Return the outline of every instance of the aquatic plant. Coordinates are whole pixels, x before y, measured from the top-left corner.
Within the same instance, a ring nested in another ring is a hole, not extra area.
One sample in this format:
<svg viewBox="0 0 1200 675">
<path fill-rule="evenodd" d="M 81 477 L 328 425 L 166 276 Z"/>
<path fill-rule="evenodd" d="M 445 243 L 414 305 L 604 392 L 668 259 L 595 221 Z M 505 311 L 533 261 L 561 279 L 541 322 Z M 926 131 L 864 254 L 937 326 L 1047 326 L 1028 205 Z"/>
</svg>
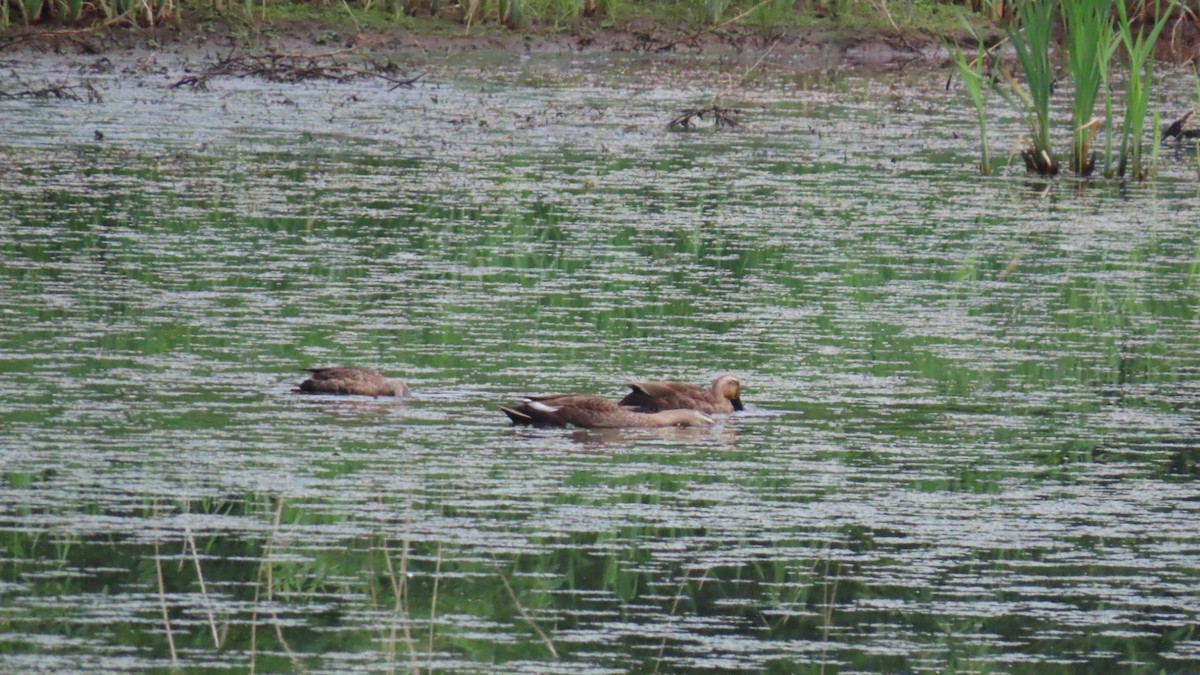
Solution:
<svg viewBox="0 0 1200 675">
<path fill-rule="evenodd" d="M 1050 63 L 1050 45 L 1052 34 L 1055 2 L 1035 0 L 1017 0 L 1016 11 L 1021 26 L 1010 25 L 1007 30 L 1024 74 L 1028 91 L 1023 90 L 1018 83 L 1009 77 L 1009 83 L 1030 109 L 1031 146 L 1021 152 L 1022 156 L 1029 171 L 1045 175 L 1057 174 L 1059 166 L 1052 153 L 1050 142 L 1050 111 L 1049 102 L 1053 80 L 1053 74 Z"/>
<path fill-rule="evenodd" d="M 525 25 L 524 0 L 499 0 L 500 12 L 500 23 L 512 28 L 517 28 Z"/>
<path fill-rule="evenodd" d="M 1074 103 L 1072 111 L 1073 139 L 1071 169 L 1081 177 L 1092 174 L 1095 158 L 1089 156 L 1091 141 L 1095 134 L 1095 125 L 1092 120 L 1099 88 L 1105 77 L 1111 52 L 1106 53 L 1106 47 L 1113 42 L 1110 15 L 1112 0 L 1061 0 L 1060 10 L 1064 27 L 1068 67 L 1074 83 Z"/>
<path fill-rule="evenodd" d="M 704 0 L 705 16 L 709 22 L 715 24 L 720 22 L 726 5 L 726 0 Z"/>
<path fill-rule="evenodd" d="M 82 16 L 83 3 L 82 0 L 60 0 L 58 3 L 60 10 L 59 14 L 62 16 L 64 21 L 68 23 L 77 23 Z"/>
<path fill-rule="evenodd" d="M 33 23 L 40 16 L 42 9 L 42 0 L 20 0 L 18 5 L 22 12 L 22 17 L 25 24 Z"/>
<path fill-rule="evenodd" d="M 1144 178 L 1156 175 L 1160 148 L 1160 143 L 1154 142 L 1151 146 L 1151 157 L 1150 162 L 1146 169 Z M 1159 111 L 1155 110 L 1152 114 L 1152 122 L 1151 137 L 1157 140 L 1160 136 L 1160 128 L 1161 116 Z"/>
<path fill-rule="evenodd" d="M 1117 175 L 1123 177 L 1132 163 L 1132 176 L 1139 181 L 1147 177 L 1147 168 L 1142 164 L 1143 141 L 1143 128 L 1149 103 L 1149 89 L 1153 76 L 1153 61 L 1150 57 L 1157 39 L 1171 14 L 1170 10 L 1157 11 L 1157 20 L 1148 32 L 1133 28 L 1125 2 L 1117 2 L 1119 35 L 1128 59 L 1128 74 L 1125 91 L 1125 113 L 1123 121 Z"/>
<path fill-rule="evenodd" d="M 792 0 L 770 0 L 756 8 L 752 14 L 752 22 L 760 30 L 764 37 L 771 37 L 778 31 L 787 27 L 795 16 Z"/>
<path fill-rule="evenodd" d="M 983 97 L 984 70 L 987 54 L 983 41 L 977 39 L 977 53 L 976 58 L 972 60 L 967 57 L 960 45 L 955 44 L 950 48 L 952 57 L 962 80 L 974 104 L 980 129 L 981 147 L 981 160 L 979 167 L 981 175 L 990 175 L 991 169 L 987 138 L 986 118 Z"/>
<path fill-rule="evenodd" d="M 564 22 L 570 22 L 587 13 L 587 3 L 583 0 L 551 0 L 545 3 L 543 8 L 533 3 L 527 8 L 532 15 L 541 15 L 550 21 L 556 29 Z M 590 6 L 593 13 L 596 5 L 592 2 Z"/>
<path fill-rule="evenodd" d="M 1112 161 L 1114 132 L 1112 94 L 1110 82 L 1112 60 L 1116 50 L 1120 43 L 1117 37 L 1117 32 L 1110 27 L 1110 29 L 1101 31 L 1098 35 L 1099 41 L 1097 55 L 1101 87 L 1104 92 L 1104 110 L 1105 116 L 1103 125 L 1105 136 L 1104 165 L 1103 174 L 1110 178 L 1114 170 Z"/>
</svg>

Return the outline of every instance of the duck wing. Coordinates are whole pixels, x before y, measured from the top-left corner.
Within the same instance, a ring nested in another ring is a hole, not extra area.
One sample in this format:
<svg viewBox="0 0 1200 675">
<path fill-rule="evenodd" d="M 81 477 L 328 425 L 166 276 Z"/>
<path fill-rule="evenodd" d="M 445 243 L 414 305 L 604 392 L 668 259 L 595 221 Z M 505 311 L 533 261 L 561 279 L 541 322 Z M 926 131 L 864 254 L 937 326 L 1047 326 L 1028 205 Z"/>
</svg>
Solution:
<svg viewBox="0 0 1200 675">
<path fill-rule="evenodd" d="M 587 428 L 612 426 L 616 419 L 626 413 L 616 403 L 597 396 L 574 394 L 535 396 L 525 398 L 517 407 L 500 407 L 514 424 L 557 427 L 574 426 Z"/>
<path fill-rule="evenodd" d="M 684 383 L 668 381 L 635 381 L 627 384 L 632 390 L 621 400 L 620 405 L 630 407 L 642 412 L 657 412 L 676 409 L 696 409 L 705 412 L 717 412 L 712 409 L 711 397 L 707 391 L 697 386 Z"/>
<path fill-rule="evenodd" d="M 375 395 L 386 382 L 382 375 L 370 369 L 349 367 L 309 368 L 310 378 L 301 383 L 299 387 L 301 391 L 348 395 L 355 394 Z"/>
</svg>

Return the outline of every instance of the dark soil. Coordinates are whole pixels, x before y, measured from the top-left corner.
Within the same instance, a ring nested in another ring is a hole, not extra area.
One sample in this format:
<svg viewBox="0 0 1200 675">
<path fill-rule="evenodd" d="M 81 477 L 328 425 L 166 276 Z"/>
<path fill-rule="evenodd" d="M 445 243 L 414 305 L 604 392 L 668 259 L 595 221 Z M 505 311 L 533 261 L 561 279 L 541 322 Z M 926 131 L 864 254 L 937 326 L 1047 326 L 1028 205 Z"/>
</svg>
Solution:
<svg viewBox="0 0 1200 675">
<path fill-rule="evenodd" d="M 917 64 L 936 65 L 944 61 L 943 38 L 917 34 L 883 34 L 871 31 L 796 31 L 765 35 L 761 30 L 747 31 L 732 27 L 679 31 L 645 21 L 617 30 L 584 27 L 570 33 L 538 30 L 513 31 L 497 26 L 476 27 L 468 37 L 463 26 L 448 24 L 414 30 L 403 28 L 353 30 L 350 26 L 306 21 L 276 21 L 268 25 L 256 26 L 212 17 L 198 21 L 185 21 L 150 29 L 129 27 L 78 29 L 39 27 L 0 32 L 0 57 L 51 52 L 66 55 L 98 55 L 133 50 L 186 54 L 240 51 L 300 54 L 346 50 L 370 58 L 372 54 L 412 53 L 441 55 L 479 51 L 500 51 L 546 53 L 591 52 L 695 53 L 706 54 L 757 54 L 767 50 L 790 61 L 819 63 L 822 67 L 895 68 Z"/>
</svg>

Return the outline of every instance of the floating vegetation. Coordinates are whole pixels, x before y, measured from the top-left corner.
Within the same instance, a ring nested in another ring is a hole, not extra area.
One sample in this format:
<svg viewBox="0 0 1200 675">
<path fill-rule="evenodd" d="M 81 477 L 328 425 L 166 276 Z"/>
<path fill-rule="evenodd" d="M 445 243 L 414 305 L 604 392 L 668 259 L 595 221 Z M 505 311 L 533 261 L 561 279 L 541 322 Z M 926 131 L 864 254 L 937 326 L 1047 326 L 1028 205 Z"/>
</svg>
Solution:
<svg viewBox="0 0 1200 675">
<path fill-rule="evenodd" d="M 707 107 L 686 109 L 669 123 L 668 128 L 672 130 L 692 130 L 698 121 L 702 119 L 707 115 L 712 119 L 715 127 L 720 128 L 736 128 L 741 126 L 740 122 L 733 116 L 741 113 L 737 110 L 713 105 Z"/>
<path fill-rule="evenodd" d="M 345 64 L 336 58 L 345 52 L 338 51 L 319 54 L 295 54 L 271 53 L 242 56 L 228 56 L 205 69 L 202 74 L 185 76 L 169 87 L 173 89 L 187 87 L 205 89 L 209 80 L 215 77 L 260 77 L 270 81 L 292 83 L 321 79 L 342 82 L 363 78 L 376 78 L 392 84 L 391 89 L 412 85 L 422 77 L 424 73 L 408 78 L 394 78 L 391 73 L 396 68 L 389 64 L 373 63 L 367 68 Z"/>
</svg>

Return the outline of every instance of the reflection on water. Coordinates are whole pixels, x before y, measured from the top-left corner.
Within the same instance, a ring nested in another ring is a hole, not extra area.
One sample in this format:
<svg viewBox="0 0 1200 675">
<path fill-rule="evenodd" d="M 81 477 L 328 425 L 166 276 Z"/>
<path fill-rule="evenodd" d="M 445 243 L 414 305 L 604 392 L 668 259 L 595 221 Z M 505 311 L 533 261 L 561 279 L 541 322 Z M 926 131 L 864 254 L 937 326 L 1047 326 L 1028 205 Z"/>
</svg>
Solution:
<svg viewBox="0 0 1200 675">
<path fill-rule="evenodd" d="M 666 134 L 664 111 L 692 104 L 697 88 L 614 61 L 608 69 L 531 59 L 519 66 L 531 87 L 478 79 L 469 64 L 410 90 L 214 82 L 209 93 L 140 89 L 102 78 L 103 105 L 0 101 L 13 132 L 0 141 L 0 317 L 0 671 L 168 669 L 536 671 L 1189 672 L 1199 660 L 1197 552 L 1197 192 L 1190 157 L 1167 158 L 1155 185 L 1041 184 L 1032 192 L 1020 175 L 983 180 L 972 174 L 971 117 L 937 77 L 914 76 L 902 94 L 872 79 L 841 78 L 824 91 L 794 91 L 774 83 L 746 93 L 749 125 L 739 133 Z M 707 381 L 722 371 L 740 376 L 749 410 L 711 429 L 514 430 L 496 407 L 532 391 L 584 391 L 619 398 L 632 378 Z M 291 395 L 305 366 L 367 365 L 407 379 L 411 401 Z M 993 133 L 1019 133 L 1015 115 Z"/>
</svg>

